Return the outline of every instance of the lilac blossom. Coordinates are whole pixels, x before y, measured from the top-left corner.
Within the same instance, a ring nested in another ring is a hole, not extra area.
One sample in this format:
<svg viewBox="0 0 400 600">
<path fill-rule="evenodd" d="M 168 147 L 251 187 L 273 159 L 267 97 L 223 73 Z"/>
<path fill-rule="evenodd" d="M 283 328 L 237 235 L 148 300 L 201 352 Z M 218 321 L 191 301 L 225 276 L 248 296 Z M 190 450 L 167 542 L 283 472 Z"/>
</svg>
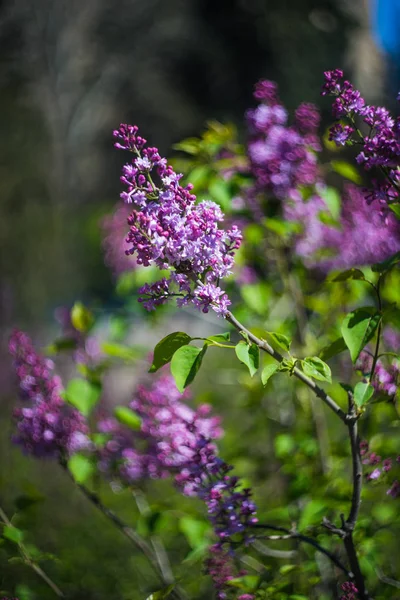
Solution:
<svg viewBox="0 0 400 600">
<path fill-rule="evenodd" d="M 369 446 L 368 441 L 364 440 L 360 442 L 360 453 L 363 464 L 373 469 L 372 470 L 368 469 L 366 476 L 367 481 L 383 481 L 387 483 L 389 473 L 394 469 L 396 464 L 400 466 L 400 455 L 395 458 L 393 457 L 388 457 L 382 460 L 382 457 L 374 452 L 369 451 Z M 394 498 L 400 497 L 400 485 L 397 479 L 391 479 L 390 486 L 386 493 L 388 495 Z"/>
<path fill-rule="evenodd" d="M 320 196 L 312 196 L 307 202 L 297 203 L 286 209 L 286 216 L 291 220 L 303 223 L 303 231 L 297 238 L 295 243 L 296 253 L 305 259 L 308 265 L 316 266 L 325 271 L 371 264 L 385 260 L 400 250 L 400 223 L 393 214 L 384 207 L 375 203 L 369 206 L 366 201 L 361 189 L 354 185 L 349 184 L 345 187 L 342 199 L 342 206 L 338 227 L 326 224 L 321 219 L 321 214 L 326 213 L 327 207 Z M 332 254 L 331 258 L 319 258 L 320 252 Z"/>
<path fill-rule="evenodd" d="M 261 194 L 284 201 L 288 199 L 300 200 L 299 186 L 307 186 L 314 185 L 318 179 L 318 169 L 315 152 L 321 149 L 316 133 L 319 125 L 319 114 L 315 106 L 306 103 L 299 106 L 295 114 L 295 122 L 292 126 L 288 126 L 288 113 L 277 96 L 276 85 L 268 81 L 261 81 L 256 85 L 254 97 L 262 102 L 254 109 L 250 109 L 246 114 L 250 136 L 248 147 L 251 171 L 255 179 L 254 187 L 250 191 L 250 195 L 256 196 Z"/>
<path fill-rule="evenodd" d="M 379 358 L 376 363 L 374 372 L 371 383 L 374 388 L 376 393 L 387 395 L 389 398 L 393 398 L 397 391 L 399 379 L 400 366 L 396 360 L 387 369 Z M 373 357 L 368 351 L 362 351 L 357 361 L 355 367 L 357 370 L 361 371 L 364 377 L 369 377 L 372 369 Z"/>
<path fill-rule="evenodd" d="M 65 403 L 62 398 L 63 387 L 60 378 L 53 374 L 53 362 L 37 353 L 34 348 L 29 337 L 25 333 L 15 330 L 10 339 L 9 348 L 14 358 L 14 365 L 17 376 L 20 382 L 20 393 L 23 403 L 23 407 L 19 407 L 13 412 L 17 425 L 17 432 L 13 440 L 22 447 L 26 453 L 39 457 L 63 458 L 79 450 L 88 443 L 87 426 L 84 417 L 76 410 Z"/>
<path fill-rule="evenodd" d="M 140 431 L 133 431 L 113 418 L 99 419 L 98 431 L 107 435 L 108 439 L 99 452 L 99 468 L 111 478 L 116 477 L 128 484 L 147 477 L 154 479 L 167 477 L 172 474 L 189 460 L 193 455 L 197 439 L 197 432 L 217 440 L 222 434 L 219 417 L 210 416 L 210 406 L 205 404 L 193 409 L 185 402 L 191 397 L 187 389 L 183 395 L 179 393 L 171 376 L 164 374 L 149 385 L 140 385 L 136 388 L 130 407 L 141 419 Z"/>
<path fill-rule="evenodd" d="M 341 587 L 342 591 L 346 593 L 345 594 L 341 596 L 340 600 L 357 600 L 358 592 L 358 590 L 354 584 L 354 583 L 350 582 L 346 582 L 341 585 Z"/>
<path fill-rule="evenodd" d="M 235 225 L 226 231 L 218 226 L 225 218 L 219 206 L 209 200 L 196 204 L 196 197 L 191 193 L 192 185 L 182 187 L 179 183 L 182 176 L 177 174 L 159 154 L 157 148 L 146 147 L 146 140 L 139 136 L 137 126 L 122 125 L 114 133 L 117 148 L 128 150 L 133 154 L 132 161 L 124 166 L 121 180 L 127 189 L 120 195 L 125 203 L 134 205 L 128 220 L 129 230 L 126 239 L 128 255 L 135 254 L 137 264 L 147 266 L 154 264 L 162 270 L 167 269 L 171 271 L 170 277 L 150 286 L 146 285 L 140 291 L 142 303 L 149 311 L 175 297 L 179 306 L 191 303 L 206 313 L 211 308 L 224 317 L 231 301 L 219 287 L 219 281 L 231 274 L 235 252 L 239 247 L 243 236 Z"/>
<path fill-rule="evenodd" d="M 355 89 L 349 81 L 343 79 L 343 71 L 336 69 L 332 71 L 325 72 L 325 81 L 321 94 L 335 97 L 332 107 L 333 116 L 339 120 L 345 119 L 349 124 L 344 126 L 340 123 L 336 123 L 330 130 L 330 138 L 338 145 L 361 143 L 361 149 L 355 160 L 366 169 L 379 168 L 386 181 L 382 182 L 375 181 L 368 197 L 372 201 L 384 202 L 389 203 L 398 201 L 399 183 L 399 173 L 398 168 L 400 157 L 400 118 L 394 119 L 386 108 L 366 104 L 359 91 Z M 368 127 L 368 133 L 363 135 L 355 122 L 357 118 Z"/>
</svg>

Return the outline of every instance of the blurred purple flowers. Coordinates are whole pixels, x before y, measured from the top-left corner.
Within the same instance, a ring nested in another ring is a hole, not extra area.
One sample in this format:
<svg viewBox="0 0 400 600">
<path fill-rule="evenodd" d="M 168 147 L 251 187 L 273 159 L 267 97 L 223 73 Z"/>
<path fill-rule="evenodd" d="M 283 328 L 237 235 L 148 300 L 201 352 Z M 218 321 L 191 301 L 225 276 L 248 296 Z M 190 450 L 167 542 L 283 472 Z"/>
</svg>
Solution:
<svg viewBox="0 0 400 600">
<path fill-rule="evenodd" d="M 122 125 L 114 133 L 115 147 L 133 152 L 134 159 L 124 166 L 121 180 L 127 189 L 120 195 L 126 204 L 133 204 L 134 208 L 128 218 L 129 230 L 126 240 L 128 247 L 127 254 L 136 254 L 137 264 L 147 266 L 154 264 L 161 269 L 169 269 L 171 273 L 169 278 L 141 288 L 141 301 L 149 311 L 175 296 L 179 307 L 191 303 L 206 313 L 211 308 L 221 315 L 226 314 L 230 302 L 227 296 L 219 287 L 219 280 L 229 275 L 233 265 L 235 252 L 239 247 L 243 236 L 234 224 L 228 231 L 218 228 L 224 217 L 218 205 L 210 201 L 204 201 L 196 204 L 196 198 L 191 192 L 192 186 L 183 187 L 178 183 L 181 178 L 159 154 L 156 148 L 146 147 L 146 140 L 139 136 L 137 126 Z"/>
<path fill-rule="evenodd" d="M 14 441 L 22 446 L 26 453 L 39 457 L 52 457 L 61 458 L 81 449 L 82 444 L 87 442 L 87 427 L 84 417 L 76 410 L 64 402 L 61 396 L 62 392 L 62 384 L 60 378 L 52 373 L 54 366 L 52 361 L 42 356 L 35 351 L 30 339 L 25 333 L 15 330 L 10 339 L 9 348 L 14 358 L 15 370 L 20 383 L 20 394 L 25 406 L 15 409 L 14 414 L 17 424 L 17 433 L 14 437 Z"/>
</svg>

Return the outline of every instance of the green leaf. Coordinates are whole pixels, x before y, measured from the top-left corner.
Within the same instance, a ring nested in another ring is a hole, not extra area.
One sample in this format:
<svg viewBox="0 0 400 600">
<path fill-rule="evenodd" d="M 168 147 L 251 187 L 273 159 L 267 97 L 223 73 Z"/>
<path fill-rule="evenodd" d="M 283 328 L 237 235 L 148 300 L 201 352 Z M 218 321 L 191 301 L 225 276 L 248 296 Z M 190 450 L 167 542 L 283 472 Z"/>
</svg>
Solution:
<svg viewBox="0 0 400 600">
<path fill-rule="evenodd" d="M 248 591 L 252 591 L 256 589 L 259 582 L 259 575 L 243 575 L 243 576 L 230 579 L 226 582 L 227 585 Z"/>
<path fill-rule="evenodd" d="M 274 344 L 283 349 L 287 352 L 289 352 L 291 343 L 291 340 L 286 336 L 280 333 L 270 332 L 266 332 L 267 337 L 271 342 L 274 346 Z"/>
<path fill-rule="evenodd" d="M 74 328 L 79 331 L 85 333 L 90 330 L 94 323 L 94 319 L 92 313 L 80 302 L 76 302 L 73 307 L 71 311 L 71 322 Z"/>
<path fill-rule="evenodd" d="M 248 345 L 245 341 L 241 341 L 236 345 L 235 350 L 236 354 L 239 360 L 248 367 L 251 376 L 252 378 L 258 369 L 259 365 L 259 347 L 255 344 Z"/>
<path fill-rule="evenodd" d="M 72 338 L 64 337 L 66 338 L 60 338 L 56 339 L 53 343 L 46 347 L 45 352 L 47 354 L 56 354 L 63 351 L 69 351 L 75 349 L 77 346 L 77 340 Z"/>
<path fill-rule="evenodd" d="M 355 385 L 354 392 L 354 401 L 357 407 L 361 407 L 369 401 L 372 397 L 375 391 L 372 385 L 366 382 L 359 382 Z"/>
<path fill-rule="evenodd" d="M 169 363 L 177 350 L 183 346 L 186 346 L 190 342 L 192 338 L 184 332 L 174 332 L 163 338 L 155 347 L 154 352 L 153 362 L 148 372 L 155 372 L 163 366 Z"/>
<path fill-rule="evenodd" d="M 264 368 L 261 375 L 261 376 L 262 383 L 265 387 L 268 381 L 277 370 L 279 370 L 279 364 L 275 363 L 270 363 L 272 364 L 267 364 Z"/>
<path fill-rule="evenodd" d="M 148 600 L 163 600 L 169 596 L 175 587 L 175 584 L 170 584 L 170 585 L 164 588 L 153 593 L 145 599 Z"/>
<path fill-rule="evenodd" d="M 333 277 L 334 278 L 327 280 L 330 282 L 339 282 L 351 280 L 365 280 L 365 277 L 363 273 L 360 269 L 352 268 L 347 270 L 346 270 Z"/>
<path fill-rule="evenodd" d="M 229 183 L 225 180 L 221 178 L 214 178 L 210 183 L 208 188 L 213 200 L 217 202 L 221 206 L 223 210 L 227 210 L 230 206 L 231 200 L 231 195 L 229 189 Z"/>
<path fill-rule="evenodd" d="M 82 484 L 95 472 L 95 468 L 90 458 L 80 453 L 76 453 L 69 459 L 67 463 L 68 469 L 71 473 L 74 479 L 77 483 Z"/>
<path fill-rule="evenodd" d="M 396 215 L 399 220 L 400 218 L 400 204 L 396 203 L 397 204 L 389 204 L 389 207 L 392 212 Z"/>
<path fill-rule="evenodd" d="M 24 510 L 42 501 L 43 501 L 44 498 L 38 495 L 39 496 L 33 496 L 25 494 L 18 496 L 15 500 L 15 505 L 18 510 Z"/>
<path fill-rule="evenodd" d="M 101 391 L 101 386 L 90 382 L 84 379 L 76 379 L 71 379 L 65 391 L 65 396 L 66 400 L 81 412 L 86 417 L 88 417 L 96 405 L 100 397 Z"/>
<path fill-rule="evenodd" d="M 23 531 L 12 525 L 5 525 L 3 529 L 2 536 L 6 539 L 13 542 L 13 543 L 18 544 L 22 542 L 24 537 L 24 535 Z"/>
<path fill-rule="evenodd" d="M 354 166 L 348 162 L 336 160 L 332 160 L 331 163 L 332 168 L 335 172 L 348 179 L 354 183 L 359 185 L 362 181 L 360 174 Z"/>
<path fill-rule="evenodd" d="M 223 343 L 227 341 L 230 341 L 230 332 L 226 332 L 226 333 L 217 334 L 206 338 L 207 341 L 214 341 L 219 343 Z"/>
<path fill-rule="evenodd" d="M 315 357 L 308 357 L 302 360 L 301 364 L 303 372 L 308 376 L 321 381 L 327 381 L 331 384 L 331 370 L 329 366 L 323 361 L 319 358 L 314 356 Z"/>
<path fill-rule="evenodd" d="M 341 326 L 341 332 L 345 342 L 350 351 L 350 353 L 353 363 L 356 361 L 360 353 L 366 345 L 372 338 L 378 326 L 381 317 L 379 312 L 369 307 L 366 307 L 357 309 L 346 316 Z"/>
<path fill-rule="evenodd" d="M 323 348 L 320 352 L 320 358 L 325 361 L 342 352 L 346 350 L 347 348 L 346 344 L 342 336 Z"/>
<path fill-rule="evenodd" d="M 127 406 L 117 406 L 114 410 L 114 414 L 117 420 L 130 428 L 134 430 L 140 430 L 142 422 L 141 417 L 135 412 Z"/>
<path fill-rule="evenodd" d="M 192 549 L 195 549 L 199 547 L 202 547 L 206 544 L 208 544 L 208 535 L 211 531 L 211 528 L 208 522 L 204 520 L 200 520 L 189 516 L 183 516 L 179 521 L 179 527 L 180 529 L 187 539 L 188 542 Z"/>
<path fill-rule="evenodd" d="M 118 358 L 127 362 L 133 361 L 138 358 L 142 354 L 138 348 L 133 348 L 120 343 L 112 342 L 102 342 L 101 347 L 102 351 L 107 355 L 114 358 Z"/>
<path fill-rule="evenodd" d="M 397 253 L 387 260 L 379 263 L 374 264 L 371 268 L 373 272 L 384 273 L 391 269 L 395 265 L 400 262 L 400 252 L 397 252 Z"/>
<path fill-rule="evenodd" d="M 208 346 L 206 343 L 202 349 L 194 346 L 185 345 L 179 348 L 174 354 L 171 361 L 171 372 L 174 378 L 178 390 L 182 393 L 187 386 L 193 381 L 201 365 L 203 358 Z"/>
</svg>

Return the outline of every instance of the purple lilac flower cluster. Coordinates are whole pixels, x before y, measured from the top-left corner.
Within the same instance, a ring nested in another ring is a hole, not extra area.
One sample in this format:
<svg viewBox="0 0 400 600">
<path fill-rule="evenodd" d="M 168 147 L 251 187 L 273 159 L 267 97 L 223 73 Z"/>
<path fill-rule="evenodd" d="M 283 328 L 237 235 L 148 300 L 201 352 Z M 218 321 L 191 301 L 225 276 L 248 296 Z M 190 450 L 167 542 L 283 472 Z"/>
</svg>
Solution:
<svg viewBox="0 0 400 600">
<path fill-rule="evenodd" d="M 373 467 L 372 471 L 369 471 L 366 476 L 368 481 L 387 480 L 387 477 L 384 477 L 385 474 L 389 473 L 396 464 L 400 465 L 400 455 L 395 458 L 390 457 L 382 460 L 382 457 L 374 452 L 369 452 L 369 446 L 368 441 L 364 440 L 360 442 L 360 456 L 361 454 L 363 464 Z M 400 497 L 400 482 L 395 478 L 391 483 L 389 488 L 386 493 L 393 498 Z"/>
<path fill-rule="evenodd" d="M 354 584 L 354 583 L 350 582 L 346 582 L 341 585 L 341 587 L 342 591 L 346 593 L 345 594 L 341 596 L 340 600 L 357 600 L 358 590 Z"/>
<path fill-rule="evenodd" d="M 229 581 L 235 578 L 235 577 L 245 575 L 245 571 L 237 572 L 232 554 L 223 549 L 218 543 L 209 548 L 209 556 L 205 562 L 205 568 L 206 572 L 212 579 L 217 595 L 217 600 L 225 600 L 230 597 L 235 596 L 234 588 L 229 587 Z M 255 600 L 255 595 L 245 593 L 238 596 L 236 600 Z"/>
<path fill-rule="evenodd" d="M 142 295 L 140 300 L 149 311 L 176 296 L 178 307 L 192 303 L 204 312 L 208 312 L 211 307 L 219 315 L 226 315 L 230 301 L 219 285 L 219 280 L 229 275 L 233 265 L 235 252 L 239 247 L 243 236 L 234 224 L 228 231 L 218 228 L 224 217 L 218 205 L 210 201 L 204 201 L 196 204 L 196 197 L 191 193 L 192 185 L 182 187 L 179 183 L 181 178 L 158 152 L 156 148 L 146 147 L 146 140 L 139 135 L 137 126 L 122 125 L 114 133 L 115 147 L 130 151 L 133 155 L 132 161 L 124 166 L 121 181 L 127 187 L 120 197 L 127 203 L 135 206 L 128 219 L 129 231 L 126 240 L 129 247 L 126 253 L 135 254 L 138 265 L 148 266 L 152 264 L 171 271 L 169 279 L 164 278 L 155 284 L 143 286 L 140 291 Z"/>
<path fill-rule="evenodd" d="M 374 372 L 371 383 L 377 393 L 386 395 L 390 398 L 394 397 L 397 391 L 399 379 L 400 366 L 397 362 L 393 362 L 387 369 L 379 358 L 376 363 Z M 366 351 L 362 351 L 355 365 L 356 370 L 360 370 L 365 377 L 369 377 L 372 369 L 373 359 L 372 355 Z"/>
<path fill-rule="evenodd" d="M 361 189 L 355 185 L 349 184 L 344 187 L 341 213 L 339 222 L 340 228 L 331 226 L 322 222 L 320 214 L 327 210 L 323 200 L 315 196 L 301 206 L 297 206 L 287 211 L 287 215 L 293 220 L 299 220 L 306 217 L 303 233 L 297 238 L 295 245 L 297 254 L 303 257 L 310 266 L 316 266 L 325 271 L 371 264 L 385 260 L 400 250 L 400 224 L 395 215 L 378 205 L 368 206 Z M 332 254 L 332 257 L 319 257 L 320 252 Z"/>
<path fill-rule="evenodd" d="M 220 423 L 220 418 L 210 416 L 211 407 L 205 403 L 194 410 L 184 402 L 191 397 L 189 391 L 185 390 L 184 394 L 179 393 L 171 376 L 163 373 L 160 378 L 147 385 L 138 385 L 129 407 L 142 419 L 140 431 L 132 431 L 112 418 L 101 419 L 98 424 L 99 431 L 110 437 L 100 451 L 99 468 L 110 477 L 116 477 L 128 484 L 146 477 L 155 478 L 166 477 L 190 461 L 195 450 L 198 435 L 205 435 L 213 439 L 221 438 L 223 432 Z"/>
<path fill-rule="evenodd" d="M 52 373 L 54 366 L 52 361 L 42 356 L 36 352 L 29 337 L 25 333 L 15 330 L 10 338 L 9 349 L 14 358 L 14 364 L 17 376 L 20 382 L 20 394 L 25 406 L 15 409 L 14 414 L 17 424 L 17 433 L 14 437 L 14 441 L 22 446 L 24 451 L 37 457 L 53 457 L 60 458 L 80 450 L 83 444 L 87 444 L 87 426 L 81 413 L 66 404 L 61 397 L 62 391 L 62 384 L 60 378 Z"/>
<path fill-rule="evenodd" d="M 314 105 L 305 103 L 298 107 L 295 114 L 295 121 L 293 125 L 288 125 L 288 114 L 278 97 L 276 84 L 270 81 L 262 80 L 255 85 L 254 97 L 262 102 L 254 109 L 249 109 L 246 115 L 250 137 L 248 148 L 251 171 L 255 179 L 254 187 L 250 191 L 250 195 L 256 196 L 261 193 L 283 201 L 288 200 L 301 201 L 300 186 L 313 186 L 319 178 L 316 154 L 321 149 L 317 134 L 320 119 L 318 111 Z"/>
<path fill-rule="evenodd" d="M 330 138 L 338 145 L 352 144 L 356 141 L 362 143 L 362 149 L 357 156 L 356 161 L 367 170 L 378 167 L 385 177 L 384 181 L 375 181 L 369 198 L 383 204 L 398 201 L 400 185 L 400 173 L 398 168 L 400 157 L 400 118 L 394 119 L 386 108 L 366 104 L 359 91 L 355 89 L 351 83 L 344 79 L 343 71 L 339 69 L 325 72 L 325 81 L 321 94 L 335 97 L 332 107 L 333 116 L 337 119 L 347 121 L 350 125 L 344 125 L 340 122 L 335 124 L 330 130 Z M 369 129 L 368 134 L 364 136 L 357 127 L 356 120 L 358 116 Z"/>
<path fill-rule="evenodd" d="M 219 599 L 229 598 L 226 589 L 226 582 L 234 576 L 234 567 L 232 559 L 236 544 L 243 545 L 249 544 L 252 540 L 251 527 L 257 523 L 256 506 L 251 499 L 251 489 L 240 489 L 240 483 L 237 477 L 228 475 L 232 468 L 216 455 L 216 448 L 205 436 L 197 434 L 196 449 L 190 461 L 182 467 L 181 471 L 175 478 L 178 485 L 186 495 L 195 495 L 204 501 L 207 507 L 209 517 L 219 541 L 211 549 L 211 555 L 206 564 L 207 571 L 213 579 Z"/>
</svg>

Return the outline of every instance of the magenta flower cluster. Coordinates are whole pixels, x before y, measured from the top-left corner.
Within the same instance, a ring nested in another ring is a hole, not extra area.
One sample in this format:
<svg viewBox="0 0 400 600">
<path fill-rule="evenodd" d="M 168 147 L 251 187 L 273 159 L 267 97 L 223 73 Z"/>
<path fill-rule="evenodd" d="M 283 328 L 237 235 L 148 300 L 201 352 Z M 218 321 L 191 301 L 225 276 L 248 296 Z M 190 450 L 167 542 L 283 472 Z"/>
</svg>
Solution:
<svg viewBox="0 0 400 600">
<path fill-rule="evenodd" d="M 373 264 L 387 259 L 400 250 L 400 225 L 394 214 L 378 205 L 368 206 L 361 189 L 353 184 L 347 184 L 342 197 L 342 207 L 339 222 L 339 228 L 323 223 L 320 216 L 327 210 L 322 199 L 315 196 L 301 206 L 298 205 L 289 213 L 293 220 L 300 220 L 301 216 L 306 217 L 303 233 L 298 237 L 295 245 L 297 254 L 305 258 L 308 265 L 317 266 L 324 271 Z"/>
<path fill-rule="evenodd" d="M 141 301 L 148 311 L 176 296 L 178 307 L 191 303 L 206 313 L 211 307 L 218 315 L 226 315 L 230 301 L 219 285 L 219 281 L 231 273 L 235 252 L 239 247 L 243 236 L 234 224 L 229 230 L 220 229 L 219 224 L 224 217 L 218 205 L 210 201 L 204 201 L 196 204 L 196 197 L 191 193 L 192 185 L 182 187 L 179 183 L 181 178 L 158 152 L 156 148 L 146 147 L 146 140 L 139 136 L 137 126 L 122 125 L 114 133 L 115 147 L 130 151 L 133 155 L 132 161 L 124 166 L 121 180 L 127 189 L 120 195 L 125 203 L 133 204 L 134 208 L 128 218 L 129 230 L 126 240 L 129 247 L 127 253 L 136 255 L 137 264 L 147 266 L 154 264 L 162 270 L 170 269 L 170 276 L 152 285 L 146 285 L 141 288 Z"/>
<path fill-rule="evenodd" d="M 348 125 L 337 123 L 330 129 L 330 138 L 338 145 L 361 143 L 361 149 L 356 158 L 357 162 L 367 170 L 377 167 L 386 178 L 382 181 L 375 181 L 369 198 L 383 204 L 398 201 L 400 185 L 400 174 L 398 168 L 400 157 L 400 118 L 394 119 L 386 108 L 366 104 L 359 91 L 355 89 L 351 83 L 344 79 L 343 71 L 339 69 L 334 70 L 325 72 L 325 82 L 322 89 L 322 95 L 330 95 L 335 97 L 332 107 L 333 116 L 337 119 L 347 121 Z M 358 117 L 368 128 L 368 133 L 364 136 L 355 122 Z"/>
<path fill-rule="evenodd" d="M 341 596 L 340 600 L 357 600 L 358 596 L 358 590 L 354 583 L 350 582 L 346 582 L 341 585 L 341 587 L 342 591 L 346 593 L 345 594 Z"/>
<path fill-rule="evenodd" d="M 219 439 L 223 434 L 219 417 L 210 416 L 211 407 L 205 403 L 193 410 L 186 402 L 190 397 L 189 390 L 185 391 L 183 395 L 178 392 L 173 379 L 169 374 L 163 374 L 149 385 L 139 385 L 135 391 L 130 407 L 141 419 L 141 425 L 139 431 L 133 431 L 112 418 L 101 419 L 97 426 L 101 433 L 107 434 L 108 440 L 100 451 L 99 462 L 100 469 L 111 478 L 117 478 L 128 484 L 143 478 L 162 478 L 173 474 L 191 459 L 195 451 L 198 435 L 204 435 L 213 439 Z"/>
<path fill-rule="evenodd" d="M 60 378 L 53 374 L 53 362 L 37 353 L 34 348 L 29 337 L 25 333 L 15 330 L 10 339 L 9 348 L 14 358 L 15 371 L 20 383 L 20 393 L 24 406 L 16 409 L 14 415 L 17 425 L 17 432 L 13 440 L 22 446 L 26 453 L 39 457 L 51 457 L 62 458 L 80 449 L 87 441 L 87 427 L 84 417 L 77 411 L 63 401 L 62 396 L 62 384 Z"/>
<path fill-rule="evenodd" d="M 386 395 L 393 399 L 395 395 L 398 387 L 400 370 L 400 366 L 397 362 L 393 362 L 390 366 L 386 368 L 380 359 L 377 360 L 371 383 L 377 393 Z M 369 377 L 372 370 L 373 358 L 369 352 L 363 350 L 357 360 L 355 367 L 358 371 L 359 369 L 365 377 Z"/>
<path fill-rule="evenodd" d="M 367 481 L 383 481 L 387 482 L 388 477 L 387 475 L 396 465 L 400 465 L 400 455 L 395 458 L 389 457 L 384 459 L 379 455 L 369 450 L 369 446 L 368 441 L 364 440 L 360 442 L 360 454 L 364 465 L 367 465 L 373 469 L 366 474 Z M 393 498 L 400 497 L 400 483 L 396 478 L 390 482 L 390 486 L 386 493 Z"/>
<path fill-rule="evenodd" d="M 203 500 L 207 507 L 209 518 L 219 542 L 212 547 L 210 556 L 206 563 L 207 572 L 212 577 L 217 594 L 217 598 L 222 599 L 228 598 L 228 593 L 226 589 L 227 581 L 238 575 L 235 571 L 233 560 L 235 546 L 249 544 L 253 538 L 251 529 L 258 521 L 256 514 L 256 506 L 251 499 L 251 489 L 241 489 L 238 478 L 228 474 L 233 468 L 217 456 L 215 447 L 207 438 L 197 432 L 197 438 L 196 449 L 190 461 L 185 465 L 175 479 L 178 485 L 186 495 L 194 495 Z M 244 594 L 243 598 L 253 598 Z"/>
<path fill-rule="evenodd" d="M 250 194 L 257 196 L 261 194 L 284 201 L 289 199 L 293 201 L 301 201 L 300 186 L 313 186 L 318 179 L 318 168 L 316 154 L 321 149 L 317 134 L 320 118 L 315 105 L 304 103 L 296 109 L 294 125 L 288 125 L 288 114 L 278 97 L 276 84 L 270 81 L 261 80 L 255 87 L 254 97 L 262 102 L 254 109 L 247 110 L 247 119 L 250 138 L 248 145 L 248 154 L 250 161 L 251 171 L 255 179 L 254 187 L 250 190 Z"/>
<path fill-rule="evenodd" d="M 255 600 L 254 594 L 242 594 L 237 597 L 233 587 L 229 586 L 229 582 L 236 577 L 246 575 L 245 571 L 237 572 L 232 553 L 230 553 L 219 544 L 215 544 L 209 548 L 209 555 L 205 562 L 205 568 L 206 572 L 211 578 L 217 594 L 216 597 L 219 600 L 225 600 L 229 598 L 235 598 L 238 600 Z"/>
</svg>

